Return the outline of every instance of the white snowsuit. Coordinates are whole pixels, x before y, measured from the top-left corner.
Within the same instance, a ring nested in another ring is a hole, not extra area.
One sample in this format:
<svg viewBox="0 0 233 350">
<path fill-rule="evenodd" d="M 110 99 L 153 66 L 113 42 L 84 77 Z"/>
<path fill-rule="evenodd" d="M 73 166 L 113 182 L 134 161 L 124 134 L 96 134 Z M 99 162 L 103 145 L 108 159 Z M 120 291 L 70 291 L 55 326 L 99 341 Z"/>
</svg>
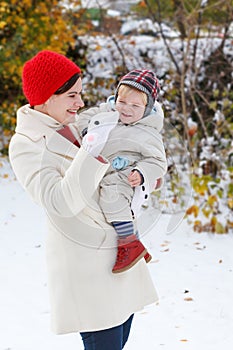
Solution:
<svg viewBox="0 0 233 350">
<path fill-rule="evenodd" d="M 132 215 L 131 204 L 134 193 L 134 189 L 129 184 L 127 177 L 133 169 L 138 169 L 143 176 L 144 180 L 141 189 L 146 200 L 155 187 L 156 179 L 163 177 L 166 171 L 167 167 L 165 152 L 162 138 L 160 134 L 163 124 L 163 112 L 160 105 L 157 101 L 151 114 L 132 124 L 126 125 L 119 121 L 110 134 L 108 140 L 101 153 L 111 164 L 100 184 L 100 194 L 99 203 L 108 222 L 119 221 L 132 221 Z M 91 125 L 104 123 L 100 113 L 108 111 L 112 114 L 112 108 L 108 102 L 97 107 L 91 108 L 86 111 L 79 114 L 78 121 L 78 125 L 80 132 L 89 125 L 91 129 Z"/>
</svg>

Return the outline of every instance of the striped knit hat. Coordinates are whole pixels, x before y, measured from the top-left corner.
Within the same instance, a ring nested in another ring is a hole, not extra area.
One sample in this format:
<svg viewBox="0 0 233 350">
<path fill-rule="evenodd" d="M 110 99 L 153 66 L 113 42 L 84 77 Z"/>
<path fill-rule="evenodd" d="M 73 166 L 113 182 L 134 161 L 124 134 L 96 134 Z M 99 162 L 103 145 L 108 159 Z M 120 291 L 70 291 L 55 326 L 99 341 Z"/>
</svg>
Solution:
<svg viewBox="0 0 233 350">
<path fill-rule="evenodd" d="M 117 87 L 115 95 L 115 103 L 116 101 L 118 96 L 118 92 L 121 85 L 126 85 L 131 86 L 131 87 L 143 92 L 147 95 L 147 103 L 146 108 L 144 113 L 144 117 L 150 114 L 153 107 L 156 99 L 160 90 L 159 83 L 157 78 L 154 72 L 150 70 L 141 70 L 137 69 L 131 71 L 121 78 L 121 79 Z"/>
</svg>

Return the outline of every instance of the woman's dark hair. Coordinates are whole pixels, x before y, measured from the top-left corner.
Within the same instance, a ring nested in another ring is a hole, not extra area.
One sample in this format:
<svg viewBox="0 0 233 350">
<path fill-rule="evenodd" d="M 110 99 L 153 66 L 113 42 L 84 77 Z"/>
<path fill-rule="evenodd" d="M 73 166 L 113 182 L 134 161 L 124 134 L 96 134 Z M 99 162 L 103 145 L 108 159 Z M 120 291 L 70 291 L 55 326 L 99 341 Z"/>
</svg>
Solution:
<svg viewBox="0 0 233 350">
<path fill-rule="evenodd" d="M 76 82 L 80 77 L 80 75 L 81 74 L 77 73 L 75 74 L 64 84 L 53 94 L 58 95 L 59 95 L 64 93 L 70 89 Z"/>
</svg>

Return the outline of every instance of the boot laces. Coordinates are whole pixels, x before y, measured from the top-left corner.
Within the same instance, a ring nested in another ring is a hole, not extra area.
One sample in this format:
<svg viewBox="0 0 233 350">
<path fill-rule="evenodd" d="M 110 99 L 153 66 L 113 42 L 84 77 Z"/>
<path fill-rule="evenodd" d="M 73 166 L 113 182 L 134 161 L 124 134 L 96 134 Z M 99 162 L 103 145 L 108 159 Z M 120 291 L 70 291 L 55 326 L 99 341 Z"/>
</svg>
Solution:
<svg viewBox="0 0 233 350">
<path fill-rule="evenodd" d="M 117 260 L 118 262 L 122 262 L 128 258 L 129 254 L 129 249 L 124 247 L 119 247 L 121 248 L 118 248 L 117 256 Z"/>
</svg>

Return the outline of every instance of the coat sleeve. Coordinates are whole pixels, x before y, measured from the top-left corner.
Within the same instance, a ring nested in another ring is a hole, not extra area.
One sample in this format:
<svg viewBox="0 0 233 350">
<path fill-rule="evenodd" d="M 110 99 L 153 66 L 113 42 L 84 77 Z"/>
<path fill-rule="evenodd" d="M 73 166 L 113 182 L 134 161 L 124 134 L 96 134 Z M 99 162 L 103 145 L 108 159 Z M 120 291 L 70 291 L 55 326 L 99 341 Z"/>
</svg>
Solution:
<svg viewBox="0 0 233 350">
<path fill-rule="evenodd" d="M 138 161 L 136 168 L 142 173 L 145 182 L 149 187 L 148 189 L 150 193 L 155 189 L 156 180 L 163 177 L 166 173 L 167 169 L 167 164 L 165 151 L 163 142 L 162 137 L 157 131 L 152 139 L 151 137 L 146 143 L 146 147 L 143 147 L 142 154 L 142 160 Z"/>
<path fill-rule="evenodd" d="M 78 116 L 77 121 L 75 126 L 77 127 L 80 135 L 82 135 L 83 131 L 86 129 L 87 129 L 89 123 L 92 117 L 99 113 L 111 111 L 111 107 L 110 104 L 106 103 L 103 103 L 99 105 L 101 106 L 96 107 L 92 107 L 83 111 L 84 112 L 79 113 Z"/>
<path fill-rule="evenodd" d="M 11 140 L 9 150 L 9 156 L 11 164 L 17 179 L 22 186 L 35 202 L 43 207 L 49 213 L 64 217 L 68 217 L 76 215 L 80 212 L 87 206 L 93 205 L 93 201 L 92 197 L 110 164 L 102 163 L 93 157 L 81 147 L 77 154 L 63 175 L 59 169 L 59 164 L 57 164 L 57 160 L 51 152 L 46 152 L 45 141 L 41 139 L 35 142 L 24 136 L 16 134 Z"/>
</svg>

